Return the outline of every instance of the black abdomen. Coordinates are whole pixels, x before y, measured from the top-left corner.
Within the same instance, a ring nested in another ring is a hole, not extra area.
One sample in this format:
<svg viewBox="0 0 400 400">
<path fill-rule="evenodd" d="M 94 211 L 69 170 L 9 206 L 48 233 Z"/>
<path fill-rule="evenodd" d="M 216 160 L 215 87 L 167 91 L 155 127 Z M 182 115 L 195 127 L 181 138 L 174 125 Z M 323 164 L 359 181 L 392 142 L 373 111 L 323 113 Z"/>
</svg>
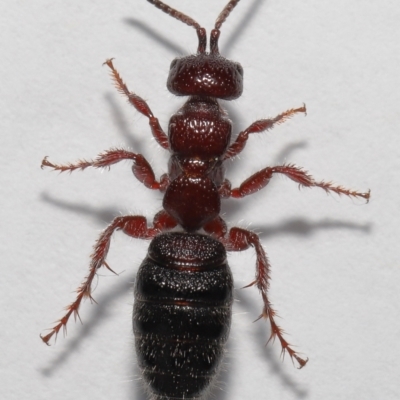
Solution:
<svg viewBox="0 0 400 400">
<path fill-rule="evenodd" d="M 228 337 L 231 320 L 232 290 L 233 285 L 231 273 L 226 261 L 226 254 L 223 244 L 205 235 L 173 232 L 159 235 L 151 242 L 147 256 L 139 269 L 135 285 L 135 300 L 133 318 L 133 324 L 138 362 L 146 382 L 159 399 L 175 398 L 180 399 L 198 398 L 207 389 L 216 373 L 224 352 L 224 345 Z"/>
</svg>

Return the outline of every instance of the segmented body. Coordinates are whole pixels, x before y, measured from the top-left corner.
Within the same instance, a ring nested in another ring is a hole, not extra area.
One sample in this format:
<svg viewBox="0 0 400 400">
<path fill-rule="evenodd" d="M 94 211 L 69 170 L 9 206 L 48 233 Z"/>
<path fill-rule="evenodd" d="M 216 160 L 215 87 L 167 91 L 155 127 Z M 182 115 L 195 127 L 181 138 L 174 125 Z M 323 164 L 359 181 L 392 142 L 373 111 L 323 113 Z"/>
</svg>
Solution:
<svg viewBox="0 0 400 400">
<path fill-rule="evenodd" d="M 152 392 L 161 398 L 197 398 L 207 389 L 215 376 L 224 353 L 224 347 L 230 330 L 233 281 L 230 270 L 227 264 L 224 246 L 220 242 L 205 235 L 173 232 L 162 234 L 155 237 L 149 247 L 148 255 L 141 265 L 136 278 L 133 323 L 138 364 Z"/>
<path fill-rule="evenodd" d="M 90 167 L 107 168 L 123 160 L 131 160 L 133 174 L 145 187 L 163 192 L 163 210 L 157 213 L 150 225 L 144 216 L 130 215 L 115 218 L 100 236 L 95 245 L 88 275 L 78 289 L 75 301 L 68 306 L 66 313 L 42 340 L 46 343 L 66 325 L 71 315 L 77 316 L 82 299 L 88 297 L 92 299 L 91 286 L 98 270 L 103 266 L 111 270 L 106 260 L 113 232 L 120 230 L 133 238 L 152 239 L 147 256 L 140 267 L 135 284 L 135 299 L 133 322 L 138 362 L 150 392 L 156 400 L 179 399 L 197 399 L 205 393 L 216 375 L 222 359 L 231 321 L 232 289 L 232 277 L 226 261 L 226 250 L 239 252 L 253 247 L 256 254 L 256 278 L 246 287 L 255 286 L 260 292 L 263 306 L 259 317 L 269 321 L 271 332 L 269 340 L 277 338 L 284 352 L 297 361 L 301 369 L 309 360 L 301 358 L 286 340 L 281 329 L 275 321 L 276 313 L 269 299 L 270 264 L 257 234 L 248 230 L 235 227 L 229 229 L 220 215 L 221 202 L 225 197 L 241 198 L 263 189 L 275 174 L 282 174 L 304 187 L 319 187 L 325 191 L 368 200 L 371 192 L 359 192 L 323 181 L 316 181 L 303 169 L 291 164 L 267 167 L 252 175 L 236 188 L 232 189 L 229 180 L 225 179 L 224 162 L 238 155 L 245 147 L 250 135 L 267 131 L 298 113 L 306 113 L 305 106 L 288 110 L 275 117 L 256 121 L 232 139 L 232 127 L 227 115 L 218 103 L 219 99 L 230 100 L 238 98 L 243 92 L 243 69 L 239 64 L 220 56 L 218 46 L 221 26 L 239 0 L 230 0 L 219 16 L 210 35 L 210 51 L 206 52 L 207 39 L 206 32 L 195 20 L 157 0 L 147 0 L 167 14 L 196 29 L 199 42 L 197 54 L 176 59 L 171 63 L 167 87 L 176 96 L 190 96 L 181 109 L 170 118 L 167 136 L 145 101 L 127 88 L 113 64 L 112 59 L 106 61 L 117 89 L 124 95 L 136 110 L 148 118 L 152 134 L 161 147 L 170 152 L 168 171 L 157 180 L 152 168 L 143 155 L 120 149 L 107 150 L 91 161 L 82 160 L 72 164 L 60 165 L 52 163 L 45 157 L 41 165 L 63 172 Z M 169 232 L 176 227 L 181 232 Z"/>
</svg>

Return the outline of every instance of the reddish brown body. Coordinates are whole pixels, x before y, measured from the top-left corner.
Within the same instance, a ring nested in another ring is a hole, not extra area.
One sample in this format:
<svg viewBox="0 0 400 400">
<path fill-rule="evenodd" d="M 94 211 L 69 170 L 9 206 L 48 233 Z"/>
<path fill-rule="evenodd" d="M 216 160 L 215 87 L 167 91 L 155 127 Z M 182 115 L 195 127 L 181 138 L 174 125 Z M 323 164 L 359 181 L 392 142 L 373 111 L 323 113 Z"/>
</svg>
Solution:
<svg viewBox="0 0 400 400">
<path fill-rule="evenodd" d="M 223 162 L 222 158 L 230 143 L 232 127 L 230 121 L 224 114 L 215 98 L 195 96 L 189 99 L 179 112 L 172 117 L 169 124 L 169 141 L 172 154 L 169 164 L 169 175 L 170 183 L 166 190 L 163 203 L 164 209 L 187 231 L 197 231 L 220 214 L 220 195 L 218 191 L 222 184 L 224 177 Z"/>
<path fill-rule="evenodd" d="M 168 135 L 163 131 L 146 102 L 140 97 L 129 90 L 114 67 L 112 60 L 106 61 L 117 88 L 139 112 L 147 117 L 153 134 L 158 143 L 171 153 L 167 173 L 157 180 L 150 165 L 142 155 L 119 149 L 112 149 L 100 154 L 94 161 L 80 161 L 74 164 L 56 165 L 44 158 L 42 165 L 61 171 L 71 171 L 88 167 L 103 168 L 128 158 L 133 161 L 133 173 L 146 187 L 164 192 L 163 209 L 155 217 L 150 227 L 143 216 L 125 216 L 116 218 L 101 235 L 94 248 L 89 274 L 78 290 L 77 298 L 68 308 L 68 312 L 42 340 L 46 343 L 65 326 L 71 314 L 77 313 L 84 296 L 91 298 L 91 283 L 98 269 L 103 266 L 109 267 L 106 260 L 112 234 L 118 229 L 135 238 L 153 239 L 150 252 L 141 269 L 135 291 L 136 300 L 134 320 L 138 357 L 145 376 L 153 394 L 159 399 L 177 398 L 198 398 L 212 381 L 207 374 L 210 370 L 214 374 L 220 361 L 230 324 L 231 288 L 230 272 L 225 261 L 225 250 L 240 251 L 253 247 L 257 256 L 255 280 L 248 285 L 257 287 L 262 296 L 263 306 L 260 317 L 270 321 L 271 339 L 277 337 L 282 347 L 282 353 L 287 352 L 303 367 L 307 361 L 298 355 L 284 338 L 282 329 L 275 322 L 276 311 L 271 307 L 268 295 L 270 265 L 258 236 L 253 232 L 235 227 L 228 229 L 220 214 L 221 200 L 230 197 L 241 198 L 264 188 L 275 173 L 282 173 L 303 187 L 319 187 L 329 192 L 368 199 L 370 194 L 351 190 L 322 181 L 316 181 L 302 169 L 293 165 L 266 167 L 248 178 L 239 187 L 232 189 L 229 181 L 225 179 L 224 162 L 240 153 L 244 148 L 250 134 L 266 131 L 297 113 L 306 113 L 305 106 L 289 110 L 271 119 L 258 120 L 243 131 L 232 141 L 232 125 L 225 112 L 218 103 L 218 99 L 232 100 L 239 97 L 243 90 L 243 69 L 238 63 L 225 59 L 219 54 L 218 45 L 220 27 L 239 0 L 230 0 L 219 16 L 210 35 L 210 52 L 206 52 L 206 30 L 189 17 L 171 8 L 159 0 L 147 0 L 173 17 L 196 29 L 199 41 L 197 54 L 176 59 L 171 64 L 167 87 L 176 96 L 190 96 L 181 109 L 170 118 Z M 200 332 L 210 333 L 204 315 L 212 315 L 214 304 L 208 304 L 208 297 L 213 298 L 216 288 L 226 294 L 218 305 L 223 310 L 230 308 L 223 318 L 217 317 L 221 334 L 215 335 L 213 345 L 209 344 L 210 337 L 200 339 Z M 193 295 L 203 279 L 213 275 L 213 270 L 222 272 L 224 279 L 216 280 L 202 295 Z M 170 356 L 191 350 L 198 351 L 197 366 L 192 370 L 185 365 L 194 360 Z M 171 282 L 172 271 L 178 271 L 176 294 L 164 291 Z M 212 354 L 219 354 L 212 364 L 198 370 L 199 365 L 209 359 L 206 349 L 213 347 Z M 178 226 L 184 231 L 177 236 L 164 233 Z M 207 246 L 219 249 L 215 256 L 208 258 Z M 167 356 L 160 349 L 158 357 L 153 358 L 157 348 L 163 349 L 165 342 L 169 348 Z M 178 373 L 168 376 L 172 364 L 181 366 Z M 156 304 L 157 311 L 149 311 L 147 303 Z M 147 268 L 157 268 L 156 275 L 147 274 Z M 205 311 L 195 311 L 198 299 Z M 172 316 L 182 313 L 188 317 L 184 320 Z M 199 230 L 211 236 L 205 241 Z M 191 328 L 198 325 L 199 336 Z M 159 309 L 165 304 L 169 305 L 162 313 Z M 165 326 L 156 322 L 165 320 Z M 151 282 L 155 275 L 158 283 Z M 164 312 L 172 314 L 167 319 Z M 163 257 L 151 255 L 163 253 Z M 178 293 L 187 293 L 186 297 Z"/>
</svg>

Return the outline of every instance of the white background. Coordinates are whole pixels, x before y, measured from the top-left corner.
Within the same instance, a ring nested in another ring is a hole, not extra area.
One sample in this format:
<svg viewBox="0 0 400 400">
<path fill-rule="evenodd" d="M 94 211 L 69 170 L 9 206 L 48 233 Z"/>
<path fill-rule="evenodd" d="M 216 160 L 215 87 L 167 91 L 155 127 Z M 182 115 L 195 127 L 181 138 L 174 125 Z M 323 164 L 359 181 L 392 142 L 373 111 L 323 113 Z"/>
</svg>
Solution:
<svg viewBox="0 0 400 400">
<path fill-rule="evenodd" d="M 213 394 L 216 400 L 257 399 L 400 399 L 399 364 L 400 195 L 399 190 L 400 145 L 399 132 L 400 77 L 399 72 L 400 8 L 399 1 L 243 0 L 222 28 L 220 48 L 224 56 L 241 62 L 246 74 L 243 97 L 226 105 L 238 133 L 258 118 L 272 116 L 306 102 L 309 116 L 299 115 L 270 132 L 252 136 L 239 159 L 228 165 L 228 177 L 235 186 L 260 168 L 290 162 L 305 167 L 317 180 L 328 179 L 355 189 L 372 191 L 371 203 L 326 194 L 320 189 L 300 190 L 287 178 L 276 176 L 267 188 L 247 199 L 226 201 L 224 211 L 227 222 L 258 231 L 273 266 L 270 297 L 281 317 L 280 322 L 297 348 L 311 359 L 305 369 L 296 370 L 287 357 L 282 363 L 278 343 L 264 347 L 270 331 L 263 321 L 253 324 L 261 309 L 261 301 L 255 289 L 239 290 L 254 278 L 255 255 L 250 251 L 229 257 L 237 288 L 232 329 L 223 373 Z M 116 234 L 108 260 L 119 277 L 101 270 L 94 296 L 99 305 L 84 303 L 81 309 L 83 324 L 70 322 L 66 339 L 60 335 L 55 346 L 45 347 L 38 336 L 60 316 L 87 272 L 91 247 L 101 231 L 116 215 L 134 213 L 150 218 L 161 208 L 161 193 L 149 191 L 133 178 L 128 161 L 101 173 L 93 169 L 66 175 L 39 169 L 44 155 L 57 163 L 92 157 L 111 146 L 123 146 L 147 156 L 158 176 L 165 171 L 168 154 L 153 141 L 145 118 L 137 113 L 113 88 L 103 63 L 110 56 L 131 90 L 145 98 L 164 128 L 183 100 L 169 94 L 165 85 L 170 62 L 174 57 L 196 51 L 197 41 L 195 31 L 160 12 L 143 0 L 95 1 L 2 1 L 0 6 L 1 80 L 1 216 L 0 349 L 1 398 L 22 400 L 142 399 L 131 331 L 132 283 L 138 266 L 145 255 L 148 244 Z M 169 0 L 169 4 L 189 14 L 209 30 L 227 0 Z"/>
</svg>

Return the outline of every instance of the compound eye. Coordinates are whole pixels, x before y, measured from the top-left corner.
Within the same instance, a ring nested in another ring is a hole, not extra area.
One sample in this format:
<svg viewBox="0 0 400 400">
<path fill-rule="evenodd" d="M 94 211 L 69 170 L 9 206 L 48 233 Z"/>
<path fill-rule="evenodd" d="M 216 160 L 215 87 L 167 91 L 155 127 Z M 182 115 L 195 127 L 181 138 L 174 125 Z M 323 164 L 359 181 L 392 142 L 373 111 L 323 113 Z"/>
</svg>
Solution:
<svg viewBox="0 0 400 400">
<path fill-rule="evenodd" d="M 241 64 L 236 64 L 236 68 L 239 74 L 243 77 L 243 66 L 242 68 Z"/>
<path fill-rule="evenodd" d="M 173 60 L 170 65 L 170 70 L 174 68 L 178 61 L 177 57 L 176 59 Z"/>
</svg>

